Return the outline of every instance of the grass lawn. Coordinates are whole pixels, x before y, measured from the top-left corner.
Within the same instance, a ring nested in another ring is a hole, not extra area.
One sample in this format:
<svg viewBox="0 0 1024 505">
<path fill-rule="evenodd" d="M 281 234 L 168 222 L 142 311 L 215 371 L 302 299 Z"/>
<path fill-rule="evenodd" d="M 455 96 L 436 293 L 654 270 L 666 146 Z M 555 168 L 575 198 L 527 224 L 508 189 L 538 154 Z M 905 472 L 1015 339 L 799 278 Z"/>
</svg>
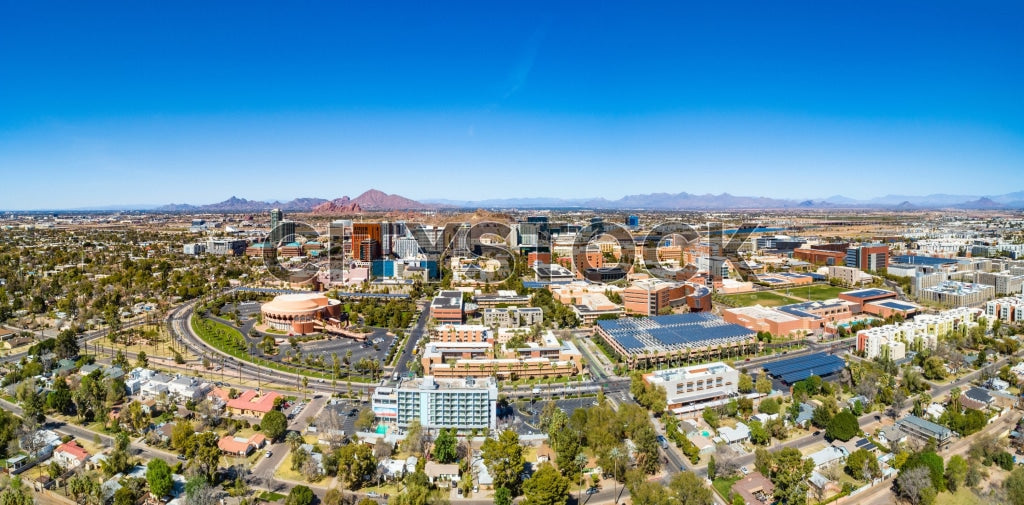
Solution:
<svg viewBox="0 0 1024 505">
<path fill-rule="evenodd" d="M 799 303 L 799 300 L 771 291 L 747 293 L 726 295 L 721 297 L 723 302 L 734 307 L 740 307 L 757 305 L 761 305 L 767 307 L 773 307 L 796 303 Z"/>
<path fill-rule="evenodd" d="M 263 491 L 258 497 L 261 501 L 271 502 L 278 501 L 283 499 L 287 496 L 279 493 Z"/>
<path fill-rule="evenodd" d="M 813 285 L 809 286 L 803 286 L 787 288 L 776 291 L 783 295 L 789 294 L 791 296 L 803 298 L 813 301 L 819 301 L 837 298 L 839 293 L 851 290 L 849 288 L 827 285 Z"/>
<path fill-rule="evenodd" d="M 742 475 L 736 475 L 729 478 L 718 478 L 713 481 L 713 486 L 716 490 L 724 499 L 728 501 L 728 498 L 731 493 L 731 488 L 736 482 L 742 478 Z"/>
<path fill-rule="evenodd" d="M 276 478 L 298 482 L 306 482 L 305 477 L 300 472 L 291 470 L 292 458 L 292 453 L 290 452 L 283 460 L 275 471 L 274 476 Z"/>
<path fill-rule="evenodd" d="M 522 456 L 524 460 L 528 462 L 535 463 L 537 462 L 537 449 L 531 446 L 527 446 L 523 448 Z"/>
<path fill-rule="evenodd" d="M 981 505 L 987 502 L 966 487 L 962 487 L 955 493 L 942 492 L 936 498 L 934 504 L 937 505 Z"/>
</svg>

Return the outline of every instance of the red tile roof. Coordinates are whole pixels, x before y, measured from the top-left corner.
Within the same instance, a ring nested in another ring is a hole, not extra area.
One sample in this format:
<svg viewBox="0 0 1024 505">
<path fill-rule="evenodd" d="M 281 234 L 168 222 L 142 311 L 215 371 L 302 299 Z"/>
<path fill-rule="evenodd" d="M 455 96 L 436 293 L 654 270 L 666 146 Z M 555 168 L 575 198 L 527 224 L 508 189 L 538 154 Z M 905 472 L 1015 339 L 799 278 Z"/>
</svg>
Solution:
<svg viewBox="0 0 1024 505">
<path fill-rule="evenodd" d="M 270 392 L 258 398 L 256 390 L 249 390 L 240 395 L 238 398 L 228 401 L 227 408 L 257 412 L 264 414 L 274 409 L 274 401 L 283 395 L 275 392 Z"/>
<path fill-rule="evenodd" d="M 55 449 L 55 452 L 61 452 L 66 453 L 81 462 L 83 462 L 88 458 L 88 454 L 74 439 L 59 446 Z"/>
</svg>

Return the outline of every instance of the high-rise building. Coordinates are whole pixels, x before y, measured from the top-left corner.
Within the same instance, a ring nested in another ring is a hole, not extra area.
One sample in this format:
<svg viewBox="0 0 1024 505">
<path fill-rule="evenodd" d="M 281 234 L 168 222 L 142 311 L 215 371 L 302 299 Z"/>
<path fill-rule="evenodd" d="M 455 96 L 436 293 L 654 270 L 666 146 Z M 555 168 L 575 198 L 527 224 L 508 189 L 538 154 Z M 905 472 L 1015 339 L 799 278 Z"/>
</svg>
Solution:
<svg viewBox="0 0 1024 505">
<path fill-rule="evenodd" d="M 881 244 L 871 244 L 847 249 L 845 259 L 845 266 L 849 267 L 858 268 L 865 271 L 877 271 L 887 267 L 889 263 L 889 250 L 888 246 Z"/>
<path fill-rule="evenodd" d="M 283 212 L 279 209 L 272 209 L 270 212 L 270 242 L 276 245 L 282 240 L 283 236 L 279 230 L 279 226 L 283 219 Z"/>
<path fill-rule="evenodd" d="M 418 242 L 413 237 L 402 236 L 404 237 L 398 237 L 395 241 L 394 252 L 397 257 L 401 259 L 411 259 L 416 258 L 420 251 Z"/>
<path fill-rule="evenodd" d="M 352 223 L 352 242 L 354 250 L 360 246 L 366 239 L 371 239 L 380 244 L 382 240 L 381 225 L 380 223 Z"/>
</svg>

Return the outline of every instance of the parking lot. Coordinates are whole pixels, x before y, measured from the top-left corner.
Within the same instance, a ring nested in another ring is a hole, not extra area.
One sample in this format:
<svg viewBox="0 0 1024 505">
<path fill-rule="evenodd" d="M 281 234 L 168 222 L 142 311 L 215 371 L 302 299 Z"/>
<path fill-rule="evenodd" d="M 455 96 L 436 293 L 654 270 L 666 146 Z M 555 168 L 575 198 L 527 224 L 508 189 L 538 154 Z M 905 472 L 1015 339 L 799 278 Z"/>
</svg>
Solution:
<svg viewBox="0 0 1024 505">
<path fill-rule="evenodd" d="M 353 353 L 350 362 L 354 365 L 361 359 L 365 358 L 378 361 L 386 359 L 389 348 L 395 340 L 395 336 L 387 334 L 387 330 L 375 329 L 364 343 L 351 339 L 338 336 L 327 339 L 299 343 L 299 350 L 306 354 L 325 355 L 325 360 L 330 361 L 330 355 L 335 352 L 341 361 L 349 350 Z M 289 346 L 285 344 L 281 350 L 286 350 Z M 375 344 L 378 350 L 373 349 Z"/>
<path fill-rule="evenodd" d="M 532 435 L 541 434 L 540 425 L 540 414 L 548 400 L 538 400 L 534 402 L 524 400 L 511 403 L 508 409 L 498 413 L 499 419 L 498 428 L 511 428 L 521 435 Z M 592 406 L 596 400 L 593 396 L 573 399 L 554 400 L 557 406 L 569 416 L 578 408 L 584 408 Z"/>
</svg>

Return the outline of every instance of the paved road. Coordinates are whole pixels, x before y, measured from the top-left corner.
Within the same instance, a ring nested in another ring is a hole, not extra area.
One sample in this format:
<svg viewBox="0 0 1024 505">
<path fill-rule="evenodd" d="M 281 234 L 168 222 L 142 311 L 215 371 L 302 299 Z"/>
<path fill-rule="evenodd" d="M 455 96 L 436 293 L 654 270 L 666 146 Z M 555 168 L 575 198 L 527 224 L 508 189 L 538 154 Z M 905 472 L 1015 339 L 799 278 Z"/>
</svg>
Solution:
<svg viewBox="0 0 1024 505">
<path fill-rule="evenodd" d="M 407 374 L 409 362 L 413 357 L 413 351 L 417 346 L 419 341 L 425 335 L 426 325 L 429 319 L 429 304 L 424 303 L 420 308 L 419 316 L 414 326 L 407 337 L 403 348 L 394 369 L 399 375 Z"/>
<path fill-rule="evenodd" d="M 66 423 L 61 420 L 47 416 L 44 427 L 63 434 L 89 441 L 93 441 L 97 436 L 105 447 L 112 447 L 115 443 L 113 437 L 92 431 L 80 426 Z M 143 456 L 146 460 L 155 459 L 161 459 L 173 466 L 177 461 L 176 454 L 154 448 L 134 440 L 130 446 L 134 455 Z M 22 409 L 18 406 L 5 400 L 0 400 L 0 406 L 20 417 L 24 414 Z"/>
</svg>

